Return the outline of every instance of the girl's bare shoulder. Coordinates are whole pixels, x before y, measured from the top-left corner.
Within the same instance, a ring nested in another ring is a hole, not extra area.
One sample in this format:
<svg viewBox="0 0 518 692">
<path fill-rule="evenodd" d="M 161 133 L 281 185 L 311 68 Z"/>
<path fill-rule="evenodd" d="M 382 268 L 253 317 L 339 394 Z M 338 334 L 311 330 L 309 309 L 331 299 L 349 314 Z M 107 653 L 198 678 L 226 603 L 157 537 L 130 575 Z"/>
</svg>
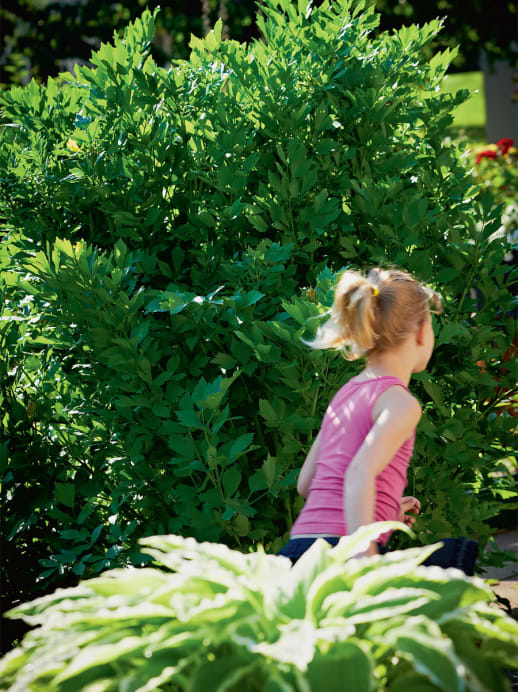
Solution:
<svg viewBox="0 0 518 692">
<path fill-rule="evenodd" d="M 422 409 L 418 400 L 407 389 L 400 385 L 394 384 L 383 391 L 378 397 L 373 405 L 372 414 L 373 423 L 382 413 L 391 418 L 405 419 L 410 426 L 416 426 L 422 415 Z"/>
</svg>

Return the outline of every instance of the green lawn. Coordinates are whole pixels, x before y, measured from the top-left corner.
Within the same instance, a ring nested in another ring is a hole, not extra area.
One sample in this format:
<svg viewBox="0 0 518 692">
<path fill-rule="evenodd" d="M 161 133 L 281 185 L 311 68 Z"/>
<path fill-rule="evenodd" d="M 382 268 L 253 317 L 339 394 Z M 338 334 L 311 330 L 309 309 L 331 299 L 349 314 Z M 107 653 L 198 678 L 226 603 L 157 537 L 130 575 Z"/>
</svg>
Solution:
<svg viewBox="0 0 518 692">
<path fill-rule="evenodd" d="M 442 91 L 447 92 L 455 92 L 461 89 L 469 89 L 472 93 L 471 97 L 457 108 L 454 114 L 455 118 L 452 130 L 452 134 L 466 134 L 472 141 L 482 144 L 487 142 L 485 130 L 486 120 L 483 74 L 481 71 L 473 72 L 458 73 L 446 75 L 442 87 Z"/>
</svg>

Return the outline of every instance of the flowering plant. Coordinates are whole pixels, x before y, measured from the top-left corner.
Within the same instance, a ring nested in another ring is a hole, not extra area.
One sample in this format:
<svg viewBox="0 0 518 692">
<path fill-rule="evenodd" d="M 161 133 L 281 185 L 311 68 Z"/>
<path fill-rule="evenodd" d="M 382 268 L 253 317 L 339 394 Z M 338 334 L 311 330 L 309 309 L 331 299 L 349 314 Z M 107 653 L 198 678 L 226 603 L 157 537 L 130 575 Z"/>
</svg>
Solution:
<svg viewBox="0 0 518 692">
<path fill-rule="evenodd" d="M 512 148 L 514 148 L 514 153 L 516 153 L 516 149 L 513 145 L 515 141 L 509 138 L 501 138 L 497 144 L 501 154 L 503 155 L 507 154 L 510 150 Z"/>
<path fill-rule="evenodd" d="M 480 164 L 481 160 L 484 158 L 492 159 L 496 159 L 497 157 L 497 152 L 491 149 L 485 149 L 478 152 L 476 161 L 477 165 Z"/>
<path fill-rule="evenodd" d="M 512 245 L 518 241 L 518 205 L 516 201 L 518 197 L 518 149 L 514 144 L 514 140 L 507 138 L 502 138 L 495 144 L 491 144 L 472 152 L 475 157 L 475 165 L 473 172 L 483 186 L 490 188 L 496 203 L 505 205 L 502 217 L 501 233 L 507 236 L 508 242 Z"/>
<path fill-rule="evenodd" d="M 497 205 L 502 205 L 501 225 L 494 234 L 506 239 L 509 245 L 504 261 L 511 271 L 517 266 L 518 251 L 518 149 L 514 145 L 514 141 L 509 138 L 501 138 L 496 145 L 493 144 L 474 152 L 476 156 L 474 175 L 480 179 L 481 184 L 489 188 Z M 505 410 L 512 416 L 518 416 L 518 403 L 516 395 L 507 398 L 508 389 L 504 387 L 497 387 L 495 391 L 505 398 L 495 412 L 500 413 Z M 508 363 L 518 353 L 518 339 L 515 338 L 503 354 L 503 363 Z M 486 361 L 478 361 L 480 365 L 485 369 Z M 516 296 L 516 282 L 514 282 L 514 293 Z M 502 372 L 505 373 L 505 369 L 502 365 Z"/>
</svg>

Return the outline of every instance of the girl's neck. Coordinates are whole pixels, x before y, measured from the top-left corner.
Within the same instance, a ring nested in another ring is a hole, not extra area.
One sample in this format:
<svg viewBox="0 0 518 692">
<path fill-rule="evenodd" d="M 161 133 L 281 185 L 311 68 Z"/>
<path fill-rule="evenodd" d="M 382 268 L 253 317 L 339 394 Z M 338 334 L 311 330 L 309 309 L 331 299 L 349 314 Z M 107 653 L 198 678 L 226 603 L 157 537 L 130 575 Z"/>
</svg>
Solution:
<svg viewBox="0 0 518 692">
<path fill-rule="evenodd" d="M 366 364 L 365 368 L 361 371 L 360 376 L 366 379 L 373 379 L 377 377 L 388 376 L 397 377 L 408 387 L 412 373 L 412 365 L 401 358 L 400 354 L 396 355 L 385 353 L 375 359 L 369 359 Z"/>
</svg>

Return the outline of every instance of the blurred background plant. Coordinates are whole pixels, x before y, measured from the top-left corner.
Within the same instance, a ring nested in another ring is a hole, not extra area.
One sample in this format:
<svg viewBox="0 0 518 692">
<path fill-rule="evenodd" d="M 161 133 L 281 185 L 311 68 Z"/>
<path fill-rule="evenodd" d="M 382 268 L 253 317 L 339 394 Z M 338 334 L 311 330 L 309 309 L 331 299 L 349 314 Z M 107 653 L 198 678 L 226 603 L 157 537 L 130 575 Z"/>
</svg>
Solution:
<svg viewBox="0 0 518 692">
<path fill-rule="evenodd" d="M 161 3 L 156 1 L 136 0 L 114 3 L 102 0 L 5 0 L 0 7 L 3 47 L 0 62 L 2 86 L 26 83 L 33 77 L 42 82 L 62 71 L 71 69 L 73 62 L 88 63 L 91 51 L 112 38 L 114 31 L 121 35 L 126 24 L 140 15 L 146 6 L 151 10 Z M 514 63 L 517 55 L 516 36 L 516 0 L 489 3 L 482 0 L 433 0 L 429 2 L 414 0 L 367 0 L 382 13 L 379 32 L 414 23 L 421 25 L 438 17 L 447 17 L 446 27 L 424 50 L 429 59 L 436 51 L 459 46 L 460 50 L 453 60 L 449 71 L 475 71 L 480 69 L 481 50 L 485 52 L 491 62 L 504 59 Z M 256 7 L 261 5 L 261 0 L 177 0 L 172 3 L 164 3 L 157 21 L 157 30 L 152 42 L 151 52 L 157 64 L 165 66 L 174 59 L 188 57 L 190 35 L 203 36 L 221 17 L 223 35 L 242 42 L 259 37 L 260 31 L 255 22 Z M 315 6 L 322 4 L 317 0 Z"/>
<path fill-rule="evenodd" d="M 473 166 L 473 174 L 481 185 L 491 189 L 496 204 L 503 205 L 502 229 L 506 234 L 510 243 L 518 242 L 518 149 L 511 138 L 502 138 L 497 143 L 470 148 L 471 162 Z"/>
<path fill-rule="evenodd" d="M 501 212 L 501 224 L 495 233 L 499 234 L 507 244 L 507 251 L 503 261 L 510 271 L 518 265 L 518 149 L 511 138 L 502 138 L 495 144 L 491 144 L 468 149 L 474 178 L 482 186 L 490 190 Z M 507 401 L 501 403 L 513 416 L 518 416 L 518 396 L 512 393 Z M 516 337 L 503 356 L 504 364 L 515 358 L 518 353 L 518 341 Z M 515 281 L 512 287 L 513 296 L 518 296 L 518 285 Z M 513 313 L 514 317 L 518 317 L 518 309 L 514 308 Z"/>
</svg>

